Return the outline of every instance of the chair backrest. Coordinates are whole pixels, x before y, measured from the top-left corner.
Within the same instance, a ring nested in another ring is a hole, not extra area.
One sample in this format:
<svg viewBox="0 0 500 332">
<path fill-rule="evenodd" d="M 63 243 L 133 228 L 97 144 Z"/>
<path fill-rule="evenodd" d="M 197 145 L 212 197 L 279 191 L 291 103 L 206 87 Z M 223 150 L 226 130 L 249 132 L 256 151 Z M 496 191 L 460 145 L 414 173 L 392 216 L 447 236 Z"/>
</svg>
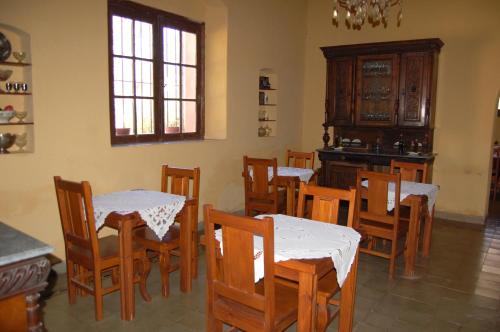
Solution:
<svg viewBox="0 0 500 332">
<path fill-rule="evenodd" d="M 200 168 L 189 169 L 181 168 L 170 167 L 167 165 L 163 165 L 162 168 L 161 191 L 164 192 L 199 199 L 200 173 Z"/>
<path fill-rule="evenodd" d="M 269 159 L 250 158 L 244 155 L 244 166 L 243 170 L 245 193 L 245 205 L 251 204 L 255 206 L 255 204 L 264 206 L 267 205 L 270 207 L 269 213 L 277 213 L 278 205 L 277 174 L 277 158 Z M 269 168 L 272 168 L 272 179 L 269 181 Z"/>
<path fill-rule="evenodd" d="M 55 176 L 54 179 L 56 193 L 66 249 L 66 257 L 89 269 L 93 269 L 95 262 L 100 259 L 98 247 L 98 240 L 95 225 L 94 212 L 92 202 L 92 194 L 90 185 L 87 181 L 79 182 L 74 182 L 62 180 L 60 176 Z"/>
<path fill-rule="evenodd" d="M 221 211 L 214 210 L 211 205 L 204 205 L 204 212 L 207 264 L 207 283 L 209 307 L 219 300 L 227 299 L 254 309 L 262 313 L 267 327 L 273 326 L 275 310 L 274 283 L 274 224 L 272 218 L 267 217 L 261 220 L 248 217 L 232 215 Z M 256 293 L 256 289 L 254 273 L 254 235 L 261 236 L 263 240 L 264 274 L 264 295 Z M 215 236 L 215 225 L 220 225 L 222 234 L 222 255 L 218 257 L 222 262 L 217 262 L 218 245 Z M 218 273 L 216 264 L 222 264 L 223 273 Z M 238 317 L 238 312 L 235 307 L 234 316 Z"/>
<path fill-rule="evenodd" d="M 357 176 L 357 205 L 356 222 L 362 219 L 388 224 L 396 224 L 399 222 L 400 198 L 401 174 L 391 174 L 359 170 Z M 394 207 L 393 211 L 387 212 L 389 186 L 391 182 L 395 192 Z M 364 204 L 364 199 L 367 204 Z"/>
<path fill-rule="evenodd" d="M 287 150 L 286 163 L 286 165 L 290 167 L 303 168 L 307 168 L 314 169 L 315 153 L 316 152 L 296 152 L 289 150 Z M 308 161 L 309 162 L 309 166 L 307 166 Z"/>
<path fill-rule="evenodd" d="M 393 159 L 391 161 L 390 172 L 391 174 L 400 173 L 401 175 L 401 180 L 406 181 L 425 183 L 427 182 L 428 164 L 426 163 L 415 163 L 398 161 Z"/>
<path fill-rule="evenodd" d="M 493 152 L 492 159 L 493 157 L 492 164 L 492 177 L 496 179 L 497 177 L 498 179 L 500 168 L 500 146 L 495 146 Z"/>
<path fill-rule="evenodd" d="M 331 223 L 338 224 L 340 215 L 339 214 L 340 202 L 345 201 L 349 203 L 346 225 L 349 227 L 353 227 L 353 222 L 356 198 L 356 189 L 345 190 L 309 185 L 302 182 L 300 184 L 298 202 L 297 217 L 304 217 L 304 213 L 306 201 L 307 198 L 312 196 L 312 204 L 311 219 L 314 220 Z"/>
</svg>

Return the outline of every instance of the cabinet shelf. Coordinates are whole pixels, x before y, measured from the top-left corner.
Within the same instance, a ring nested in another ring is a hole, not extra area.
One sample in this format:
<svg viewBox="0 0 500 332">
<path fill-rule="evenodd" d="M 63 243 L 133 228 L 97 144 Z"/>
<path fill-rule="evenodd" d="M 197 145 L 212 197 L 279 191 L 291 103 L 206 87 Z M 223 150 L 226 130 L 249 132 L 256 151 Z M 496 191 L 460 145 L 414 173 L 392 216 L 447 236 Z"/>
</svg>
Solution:
<svg viewBox="0 0 500 332">
<path fill-rule="evenodd" d="M 278 120 L 270 120 L 260 119 L 257 121 L 262 122 L 275 122 Z"/>
<path fill-rule="evenodd" d="M 277 106 L 277 104 L 259 104 L 259 106 Z"/>
<path fill-rule="evenodd" d="M 16 122 L 14 123 L 0 123 L 0 126 L 4 126 L 21 125 L 34 125 L 34 122 Z"/>
<path fill-rule="evenodd" d="M 9 92 L 1 91 L 0 89 L 0 95 L 18 95 L 29 96 L 33 94 L 29 92 Z"/>
<path fill-rule="evenodd" d="M 277 91 L 277 89 L 273 88 L 259 88 L 259 91 Z"/>
<path fill-rule="evenodd" d="M 31 63 L 23 63 L 8 61 L 4 61 L 6 62 L 0 62 L 0 65 L 9 66 L 15 66 L 24 67 L 31 66 Z"/>
</svg>

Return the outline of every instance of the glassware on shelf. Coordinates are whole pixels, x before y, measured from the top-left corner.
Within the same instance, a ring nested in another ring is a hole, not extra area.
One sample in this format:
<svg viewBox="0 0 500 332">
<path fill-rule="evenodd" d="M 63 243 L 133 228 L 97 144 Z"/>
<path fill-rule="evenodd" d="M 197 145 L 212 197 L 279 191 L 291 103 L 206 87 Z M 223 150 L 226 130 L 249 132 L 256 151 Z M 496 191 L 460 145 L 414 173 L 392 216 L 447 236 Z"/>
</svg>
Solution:
<svg viewBox="0 0 500 332">
<path fill-rule="evenodd" d="M 22 63 L 25 58 L 27 54 L 26 52 L 20 51 L 16 51 L 18 52 L 13 52 L 13 55 L 16 60 L 18 60 L 19 63 Z"/>
<path fill-rule="evenodd" d="M 19 82 L 15 82 L 14 84 L 13 82 L 13 87 L 15 92 L 17 93 L 21 89 L 21 85 L 23 85 Z"/>
<path fill-rule="evenodd" d="M 269 127 L 269 125 L 266 125 L 265 129 L 264 127 L 265 131 L 265 136 L 270 136 L 272 131 L 272 128 Z"/>
<path fill-rule="evenodd" d="M 14 116 L 18 119 L 20 123 L 21 123 L 25 122 L 23 120 L 25 117 L 26 119 L 27 113 L 26 111 L 15 111 L 15 112 Z"/>
<path fill-rule="evenodd" d="M 15 143 L 14 144 L 20 149 L 17 151 L 24 151 L 24 148 L 27 144 L 27 133 L 22 133 L 24 134 L 16 135 Z"/>
</svg>

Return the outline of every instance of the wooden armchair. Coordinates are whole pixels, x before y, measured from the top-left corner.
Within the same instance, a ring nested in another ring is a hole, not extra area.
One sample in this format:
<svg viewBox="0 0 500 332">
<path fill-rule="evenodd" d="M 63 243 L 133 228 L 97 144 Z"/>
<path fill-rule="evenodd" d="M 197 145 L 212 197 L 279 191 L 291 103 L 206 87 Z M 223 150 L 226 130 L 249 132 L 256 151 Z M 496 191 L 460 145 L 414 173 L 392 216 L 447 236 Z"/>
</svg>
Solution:
<svg viewBox="0 0 500 332">
<path fill-rule="evenodd" d="M 117 236 L 109 236 L 98 238 L 95 226 L 94 212 L 92 202 L 92 194 L 90 184 L 86 181 L 78 183 L 62 180 L 60 176 L 55 176 L 54 181 L 65 245 L 67 273 L 68 295 L 70 304 L 75 303 L 77 293 L 82 294 L 91 293 L 95 298 L 95 319 L 100 321 L 103 317 L 103 296 L 120 289 L 118 270 L 120 266 L 119 253 L 119 241 Z M 145 249 L 134 243 L 133 248 L 134 266 L 139 268 L 137 273 L 134 277 L 134 282 L 139 283 L 142 296 L 148 303 L 151 299 L 146 289 L 146 282 L 150 269 L 150 264 Z M 104 272 L 110 272 L 112 276 L 112 286 L 104 287 L 102 279 Z"/>
<path fill-rule="evenodd" d="M 163 165 L 162 170 L 162 177 L 161 190 L 172 194 L 195 198 L 197 202 L 196 208 L 193 214 L 196 219 L 192 221 L 192 276 L 197 277 L 198 245 L 198 234 L 197 229 L 198 225 L 197 221 L 199 198 L 200 172 L 199 168 L 190 169 L 174 168 L 167 165 Z M 152 230 L 147 227 L 137 229 L 134 233 L 134 240 L 141 244 L 147 249 L 159 253 L 159 261 L 162 284 L 162 295 L 167 298 L 169 294 L 169 276 L 170 272 L 177 270 L 180 266 L 170 264 L 170 254 L 180 256 L 179 245 L 180 247 L 180 225 L 174 224 L 169 229 L 161 240 Z"/>
<path fill-rule="evenodd" d="M 356 218 L 354 228 L 358 229 L 368 237 L 368 244 L 367 248 L 360 248 L 361 252 L 385 258 L 390 260 L 389 271 L 390 279 L 394 276 L 396 257 L 404 251 L 404 245 L 400 249 L 397 242 L 407 234 L 408 226 L 407 222 L 400 222 L 400 198 L 401 174 L 390 174 L 367 171 L 358 171 L 357 180 L 357 205 Z M 373 245 L 375 237 L 391 241 L 391 248 L 389 253 L 376 250 Z M 387 212 L 388 196 L 388 189 L 389 183 L 393 183 L 395 187 L 395 195 L 394 210 Z M 363 181 L 367 181 L 367 187 L 363 185 Z"/>
<path fill-rule="evenodd" d="M 312 204 L 311 219 L 323 222 L 338 224 L 340 216 L 339 211 L 341 201 L 349 203 L 346 223 L 348 227 L 352 227 L 356 202 L 356 189 L 347 190 L 322 187 L 300 183 L 297 217 L 304 217 L 306 198 L 312 197 Z M 325 331 L 328 326 L 339 313 L 339 301 L 332 298 L 340 291 L 337 281 L 336 273 L 334 269 L 318 281 L 316 331 L 321 332 Z"/>
<path fill-rule="evenodd" d="M 243 171 L 245 195 L 245 215 L 250 216 L 255 212 L 258 214 L 267 213 L 274 214 L 278 212 L 279 199 L 277 181 L 278 181 L 277 168 L 277 158 L 265 159 L 251 158 L 244 156 L 243 162 L 244 166 Z M 268 168 L 272 168 L 273 175 L 271 180 L 268 179 Z"/>
<path fill-rule="evenodd" d="M 214 210 L 211 205 L 205 205 L 204 214 L 207 266 L 207 331 L 222 331 L 222 323 L 233 326 L 232 332 L 238 329 L 246 331 L 283 331 L 298 319 L 298 295 L 295 289 L 274 282 L 274 227 L 272 218 L 265 218 L 261 220 L 241 216 L 237 216 Z M 254 235 L 263 237 L 264 277 L 263 282 L 255 284 L 254 269 Z M 215 225 L 220 225 L 223 239 L 221 256 L 215 237 Z M 222 271 L 218 268 L 218 264 L 222 264 Z"/>
<path fill-rule="evenodd" d="M 315 153 L 316 152 L 296 152 L 289 150 L 287 150 L 286 161 L 286 166 L 290 167 L 303 168 L 307 168 L 314 169 Z"/>
<path fill-rule="evenodd" d="M 415 163 L 398 161 L 393 159 L 392 161 L 391 159 L 390 172 L 392 175 L 397 173 L 401 174 L 401 181 L 409 181 L 423 183 L 427 183 L 428 179 L 427 177 L 428 169 L 428 163 Z"/>
</svg>

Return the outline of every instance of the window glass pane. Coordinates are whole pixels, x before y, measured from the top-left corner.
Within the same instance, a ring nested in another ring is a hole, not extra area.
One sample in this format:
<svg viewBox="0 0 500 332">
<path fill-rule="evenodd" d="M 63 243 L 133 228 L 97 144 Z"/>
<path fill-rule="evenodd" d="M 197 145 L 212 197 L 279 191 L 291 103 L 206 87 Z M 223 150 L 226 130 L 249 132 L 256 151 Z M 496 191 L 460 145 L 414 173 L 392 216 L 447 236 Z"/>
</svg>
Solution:
<svg viewBox="0 0 500 332">
<path fill-rule="evenodd" d="M 180 98 L 180 83 L 179 66 L 175 65 L 164 65 L 164 98 Z"/>
<path fill-rule="evenodd" d="M 196 68 L 188 67 L 182 67 L 182 98 L 185 99 L 195 99 L 196 97 Z"/>
<path fill-rule="evenodd" d="M 148 59 L 152 59 L 153 50 L 152 31 L 152 24 L 138 21 L 135 21 L 135 56 L 138 57 Z"/>
<path fill-rule="evenodd" d="M 182 101 L 183 119 L 183 132 L 185 133 L 189 133 L 196 132 L 196 103 L 194 102 L 188 101 L 184 101 L 183 103 Z"/>
<path fill-rule="evenodd" d="M 118 55 L 132 56 L 132 20 L 130 19 L 117 16 L 113 16 L 112 20 L 113 28 L 113 54 Z"/>
<path fill-rule="evenodd" d="M 180 43 L 180 31 L 175 29 L 169 28 L 163 28 L 163 38 L 164 62 L 179 63 Z"/>
<path fill-rule="evenodd" d="M 137 113 L 137 132 L 139 135 L 144 134 L 150 134 L 154 133 L 154 104 L 152 99 L 136 99 Z"/>
<path fill-rule="evenodd" d="M 132 71 L 133 61 L 130 59 L 114 57 L 113 59 L 114 83 L 114 94 L 118 96 L 133 96 L 133 73 Z"/>
<path fill-rule="evenodd" d="M 197 57 L 196 49 L 197 45 L 196 34 L 182 31 L 182 63 L 185 64 L 192 65 L 196 65 L 196 55 Z"/>
<path fill-rule="evenodd" d="M 132 98 L 115 98 L 114 102 L 115 116 L 115 126 L 117 135 L 125 135 L 134 134 L 133 126 L 134 108 L 134 102 Z"/>
<path fill-rule="evenodd" d="M 180 133 L 180 103 L 177 101 L 165 101 L 164 105 L 165 109 L 165 134 L 174 133 Z"/>
<path fill-rule="evenodd" d="M 137 60 L 135 63 L 135 76 L 136 92 L 136 96 L 153 97 L 153 63 L 149 61 L 143 61 Z"/>
</svg>

